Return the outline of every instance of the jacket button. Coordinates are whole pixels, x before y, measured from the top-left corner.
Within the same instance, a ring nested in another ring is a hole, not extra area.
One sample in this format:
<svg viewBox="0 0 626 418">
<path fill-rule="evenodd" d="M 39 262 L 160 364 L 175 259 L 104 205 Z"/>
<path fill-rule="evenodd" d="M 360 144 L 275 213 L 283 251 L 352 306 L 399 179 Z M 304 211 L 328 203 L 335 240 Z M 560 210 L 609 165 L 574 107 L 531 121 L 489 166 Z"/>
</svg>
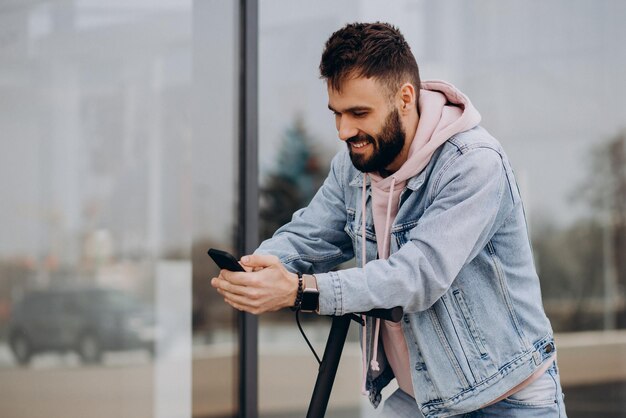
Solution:
<svg viewBox="0 0 626 418">
<path fill-rule="evenodd" d="M 551 353 L 553 351 L 554 347 L 555 346 L 551 343 L 549 344 L 544 348 L 544 352 L 547 353 Z"/>
<path fill-rule="evenodd" d="M 405 323 L 409 323 L 410 322 L 409 319 L 408 315 L 406 313 L 404 316 L 403 314 L 403 319 Z"/>
</svg>

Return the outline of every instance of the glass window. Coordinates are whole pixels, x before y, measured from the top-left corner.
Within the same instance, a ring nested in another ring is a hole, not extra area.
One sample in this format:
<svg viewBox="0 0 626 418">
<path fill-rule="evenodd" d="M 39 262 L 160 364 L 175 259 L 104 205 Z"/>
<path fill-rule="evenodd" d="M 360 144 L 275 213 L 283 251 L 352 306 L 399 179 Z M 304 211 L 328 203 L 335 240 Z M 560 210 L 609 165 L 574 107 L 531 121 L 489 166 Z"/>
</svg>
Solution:
<svg viewBox="0 0 626 418">
<path fill-rule="evenodd" d="M 193 120 L 193 149 L 187 156 L 192 162 L 191 171 L 187 174 L 193 178 L 192 188 L 188 192 L 193 195 L 193 223 L 192 238 L 193 282 L 192 323 L 194 332 L 193 349 L 193 415 L 201 417 L 237 416 L 238 333 L 236 311 L 230 307 L 210 285 L 209 280 L 219 274 L 219 270 L 206 253 L 211 247 L 237 254 L 238 179 L 239 33 L 239 11 L 237 1 L 199 0 L 194 2 L 193 21 L 193 86 L 191 116 Z"/>
<path fill-rule="evenodd" d="M 626 376 L 622 359 L 626 353 L 625 336 L 626 246 L 625 197 L 626 114 L 621 99 L 626 91 L 622 70 L 626 65 L 626 30 L 622 22 L 626 9 L 620 2 L 593 4 L 558 1 L 528 6 L 527 1 L 502 2 L 404 1 L 389 3 L 365 0 L 343 2 L 324 1 L 308 2 L 277 1 L 260 3 L 260 102 L 261 234 L 264 239 L 290 218 L 293 211 L 305 205 L 324 177 L 331 157 L 343 146 L 337 138 L 334 121 L 327 107 L 326 86 L 319 80 L 318 65 L 326 38 L 349 21 L 387 21 L 400 27 L 417 59 L 423 80 L 442 79 L 453 83 L 467 94 L 482 115 L 482 125 L 502 143 L 512 163 L 524 199 L 536 264 L 541 281 L 544 305 L 555 330 L 564 392 L 577 394 L 566 398 L 569 416 L 620 414 Z M 262 416 L 304 415 L 317 372 L 317 363 L 301 338 L 290 311 L 263 316 L 260 321 L 260 368 L 261 376 L 260 399 Z M 354 333 L 350 335 L 341 366 L 330 406 L 331 413 L 370 416 L 372 409 L 359 394 L 360 354 Z M 325 319 L 307 315 L 304 326 L 318 352 L 322 352 L 329 327 Z M 590 341 L 601 345 L 606 358 L 583 367 L 576 359 L 597 357 Z M 283 381 L 275 374 L 280 362 Z"/>
<path fill-rule="evenodd" d="M 8 2 L 0 10 L 0 230 L 0 417 L 149 417 L 230 416 L 235 414 L 237 331 L 232 310 L 217 302 L 207 280 L 216 272 L 205 251 L 211 246 L 233 250 L 237 198 L 236 124 L 237 24 L 235 2 L 151 1 L 102 2 L 92 0 Z M 220 183 L 211 174 L 213 165 L 219 167 Z"/>
</svg>

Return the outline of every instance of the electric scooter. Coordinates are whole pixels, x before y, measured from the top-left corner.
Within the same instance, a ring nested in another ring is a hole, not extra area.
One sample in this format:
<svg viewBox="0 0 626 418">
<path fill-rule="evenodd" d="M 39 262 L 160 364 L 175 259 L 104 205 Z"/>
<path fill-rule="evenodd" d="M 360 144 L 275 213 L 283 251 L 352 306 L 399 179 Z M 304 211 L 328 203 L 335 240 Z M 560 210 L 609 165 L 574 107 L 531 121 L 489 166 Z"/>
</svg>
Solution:
<svg viewBox="0 0 626 418">
<path fill-rule="evenodd" d="M 318 375 L 306 417 L 309 418 L 323 418 L 326 412 L 329 399 L 339 363 L 351 321 L 353 320 L 361 325 L 365 325 L 360 315 L 364 315 L 391 321 L 398 323 L 402 318 L 404 310 L 400 307 L 396 307 L 391 309 L 375 309 L 358 315 L 353 313 L 340 316 L 333 317 L 331 327 L 322 360 L 319 367 Z"/>
</svg>

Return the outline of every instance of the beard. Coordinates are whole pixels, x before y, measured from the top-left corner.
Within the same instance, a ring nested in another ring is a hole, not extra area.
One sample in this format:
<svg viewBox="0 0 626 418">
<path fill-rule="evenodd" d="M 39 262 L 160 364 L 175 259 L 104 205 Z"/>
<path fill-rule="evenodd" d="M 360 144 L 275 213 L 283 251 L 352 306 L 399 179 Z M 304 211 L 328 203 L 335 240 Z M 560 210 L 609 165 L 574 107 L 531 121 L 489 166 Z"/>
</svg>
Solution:
<svg viewBox="0 0 626 418">
<path fill-rule="evenodd" d="M 376 138 L 366 134 L 359 134 L 347 140 L 346 143 L 348 147 L 351 160 L 355 168 L 365 173 L 382 171 L 393 162 L 405 145 L 406 136 L 403 129 L 398 110 L 394 108 L 387 116 L 381 131 Z M 369 157 L 361 154 L 353 153 L 350 143 L 365 141 L 373 145 L 373 150 Z"/>
</svg>

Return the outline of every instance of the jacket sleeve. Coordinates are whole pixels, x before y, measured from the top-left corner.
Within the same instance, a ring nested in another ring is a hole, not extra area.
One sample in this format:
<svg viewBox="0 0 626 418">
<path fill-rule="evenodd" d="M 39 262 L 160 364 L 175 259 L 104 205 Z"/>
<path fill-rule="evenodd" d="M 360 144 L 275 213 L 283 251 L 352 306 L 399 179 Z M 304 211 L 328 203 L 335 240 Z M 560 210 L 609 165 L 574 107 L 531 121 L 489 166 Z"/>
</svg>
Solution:
<svg viewBox="0 0 626 418">
<path fill-rule="evenodd" d="M 416 312 L 428 309 L 446 292 L 464 265 L 470 262 L 487 244 L 502 223 L 512 211 L 514 204 L 506 170 L 501 155 L 491 148 L 475 148 L 454 156 L 436 175 L 429 200 L 433 200 L 417 224 L 409 233 L 407 243 L 386 260 L 372 260 L 363 267 L 316 275 L 320 293 L 320 313 L 328 315 L 342 315 L 349 312 L 361 312 L 376 308 L 390 308 L 401 305 L 406 312 Z"/>
<path fill-rule="evenodd" d="M 346 152 L 340 152 L 333 158 L 328 176 L 308 206 L 295 212 L 291 221 L 276 231 L 273 237 L 263 242 L 255 252 L 276 255 L 289 270 L 312 274 L 328 271 L 340 263 L 350 260 L 354 256 L 351 239 L 345 230 L 347 216 L 346 212 L 343 176 L 349 171 L 343 166 L 347 163 Z"/>
</svg>

